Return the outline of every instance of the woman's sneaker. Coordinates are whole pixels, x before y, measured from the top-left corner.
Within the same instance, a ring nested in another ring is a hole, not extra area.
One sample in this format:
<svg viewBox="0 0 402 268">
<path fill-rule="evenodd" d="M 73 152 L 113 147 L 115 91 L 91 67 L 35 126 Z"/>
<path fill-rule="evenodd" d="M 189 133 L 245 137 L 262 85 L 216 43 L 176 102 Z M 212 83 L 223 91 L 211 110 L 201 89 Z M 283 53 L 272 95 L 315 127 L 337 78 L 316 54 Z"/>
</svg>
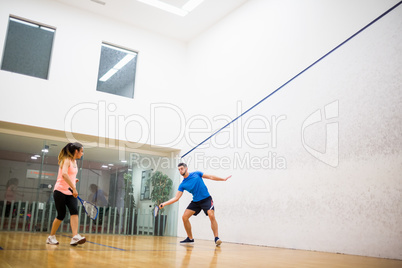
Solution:
<svg viewBox="0 0 402 268">
<path fill-rule="evenodd" d="M 75 246 L 79 244 L 82 244 L 86 242 L 86 238 L 81 236 L 79 235 L 81 234 L 78 234 L 74 236 L 71 240 L 70 245 Z"/>
<path fill-rule="evenodd" d="M 216 246 L 220 246 L 222 243 L 222 241 L 218 238 L 220 237 L 215 237 L 215 242 Z"/>
<path fill-rule="evenodd" d="M 53 235 L 54 236 L 49 236 L 47 239 L 46 244 L 57 245 L 60 243 L 57 241 L 55 236 Z"/>
<path fill-rule="evenodd" d="M 189 239 L 188 236 L 185 240 L 181 241 L 180 242 L 181 245 L 192 244 L 194 243 L 194 239 Z"/>
</svg>

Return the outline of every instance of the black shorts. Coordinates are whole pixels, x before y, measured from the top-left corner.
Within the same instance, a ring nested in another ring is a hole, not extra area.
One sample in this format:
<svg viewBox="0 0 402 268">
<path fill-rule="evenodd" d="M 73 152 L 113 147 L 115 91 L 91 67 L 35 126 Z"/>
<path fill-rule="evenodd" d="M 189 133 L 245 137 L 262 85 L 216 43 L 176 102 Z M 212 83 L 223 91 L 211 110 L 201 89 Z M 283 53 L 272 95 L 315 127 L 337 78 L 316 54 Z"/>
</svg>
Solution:
<svg viewBox="0 0 402 268">
<path fill-rule="evenodd" d="M 214 210 L 214 206 L 212 197 L 210 196 L 206 198 L 197 202 L 192 201 L 188 206 L 187 209 L 194 211 L 196 212 L 193 215 L 195 216 L 199 214 L 202 209 L 207 217 L 208 215 L 208 210 Z"/>
<path fill-rule="evenodd" d="M 61 222 L 64 218 L 66 214 L 66 205 L 68 208 L 71 216 L 72 215 L 78 215 L 78 209 L 77 198 L 75 198 L 71 195 L 66 195 L 62 193 L 59 191 L 55 190 L 53 194 L 54 196 L 55 205 L 57 212 L 57 219 L 61 220 Z"/>
</svg>

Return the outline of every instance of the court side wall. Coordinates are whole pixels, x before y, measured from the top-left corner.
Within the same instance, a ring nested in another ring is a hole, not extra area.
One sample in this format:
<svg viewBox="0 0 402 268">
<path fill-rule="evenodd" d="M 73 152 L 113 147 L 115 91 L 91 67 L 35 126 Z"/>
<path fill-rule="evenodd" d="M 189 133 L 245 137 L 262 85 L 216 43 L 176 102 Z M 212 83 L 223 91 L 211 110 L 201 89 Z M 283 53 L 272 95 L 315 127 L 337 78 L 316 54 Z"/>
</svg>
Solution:
<svg viewBox="0 0 402 268">
<path fill-rule="evenodd" d="M 368 256 L 402 259 L 402 137 L 402 77 L 402 6 L 399 7 L 296 79 L 209 141 L 205 146 L 194 151 L 185 158 L 191 169 L 223 177 L 233 175 L 228 182 L 206 181 L 214 201 L 222 241 L 280 247 L 361 255 Z M 188 136 L 186 145 L 188 149 L 208 136 L 208 128 L 216 130 L 257 102 L 391 7 L 399 1 L 249 1 L 191 42 L 187 48 L 193 104 L 196 99 L 199 105 L 182 105 L 187 114 L 192 114 L 193 134 Z M 208 218 L 203 216 L 192 217 L 193 232 L 196 239 L 213 239 Z M 183 212 L 191 198 L 188 193 L 181 200 L 179 213 Z M 179 222 L 178 235 L 185 237 L 184 227 Z"/>
<path fill-rule="evenodd" d="M 174 100 L 177 92 L 181 92 L 185 87 L 186 79 L 183 75 L 185 68 L 186 44 L 121 22 L 54 1 L 46 0 L 0 0 L 0 51 L 4 50 L 9 15 L 13 15 L 50 26 L 56 27 L 49 76 L 48 80 L 41 79 L 0 70 L 1 91 L 0 120 L 58 130 L 75 132 L 102 137 L 99 141 L 105 141 L 104 137 L 127 141 L 151 144 L 151 134 L 150 127 L 151 103 L 169 103 Z M 114 95 L 96 91 L 101 48 L 102 41 L 139 52 L 137 64 L 134 99 Z M 170 132 L 162 128 L 160 132 Z M 164 120 L 162 112 L 158 115 Z M 109 147 L 118 146 L 109 143 Z M 127 143 L 126 146 L 135 146 Z"/>
</svg>

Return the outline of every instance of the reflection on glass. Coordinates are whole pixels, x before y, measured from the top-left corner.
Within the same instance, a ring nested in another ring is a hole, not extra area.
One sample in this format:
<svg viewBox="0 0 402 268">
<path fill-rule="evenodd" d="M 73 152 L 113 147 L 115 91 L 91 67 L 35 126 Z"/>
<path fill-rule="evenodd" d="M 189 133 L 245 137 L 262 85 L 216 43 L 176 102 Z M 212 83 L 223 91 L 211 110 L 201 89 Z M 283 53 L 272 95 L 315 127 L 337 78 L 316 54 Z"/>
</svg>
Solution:
<svg viewBox="0 0 402 268">
<path fill-rule="evenodd" d="M 141 185 L 144 180 L 147 185 L 148 178 L 152 177 L 153 171 L 159 171 L 169 176 L 174 182 L 174 188 L 177 188 L 179 178 L 174 163 L 162 168 L 158 163 L 166 163 L 166 159 L 173 162 L 172 158 L 137 154 L 126 152 L 125 159 L 131 159 L 125 162 L 120 161 L 118 151 L 113 149 L 96 148 L 84 148 L 85 154 L 81 160 L 77 160 L 78 168 L 78 177 L 77 189 L 80 197 L 98 206 L 99 212 L 97 219 L 93 221 L 85 213 L 84 209 L 79 205 L 79 233 L 83 233 L 135 235 L 164 235 L 175 236 L 177 231 L 177 214 L 178 206 L 171 206 L 163 212 L 163 216 L 157 219 L 151 213 L 153 203 L 150 199 L 141 199 Z M 53 192 L 59 167 L 57 157 L 61 149 L 66 145 L 64 141 L 45 140 L 14 135 L 0 133 L 0 231 L 16 231 L 49 232 L 56 213 L 53 196 Z M 71 229 L 69 216 L 67 214 L 58 231 L 70 233 Z M 153 189 L 145 189 L 144 196 L 150 197 Z"/>
<path fill-rule="evenodd" d="M 141 201 L 145 200 L 149 200 L 151 199 L 150 194 L 150 178 L 152 170 L 145 170 L 147 171 L 142 171 L 141 184 L 141 190 L 140 199 Z"/>
</svg>

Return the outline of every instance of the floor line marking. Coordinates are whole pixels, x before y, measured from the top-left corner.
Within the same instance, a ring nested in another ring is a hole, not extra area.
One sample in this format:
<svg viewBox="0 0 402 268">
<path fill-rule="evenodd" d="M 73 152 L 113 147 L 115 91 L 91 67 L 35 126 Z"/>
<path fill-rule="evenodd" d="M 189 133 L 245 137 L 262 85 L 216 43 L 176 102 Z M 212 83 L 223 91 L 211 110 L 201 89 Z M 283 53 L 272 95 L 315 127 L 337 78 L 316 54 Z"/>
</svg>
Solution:
<svg viewBox="0 0 402 268">
<path fill-rule="evenodd" d="M 110 246 L 97 243 L 89 241 L 86 241 L 86 243 L 94 244 L 97 245 L 105 247 L 114 249 L 122 251 L 126 251 L 127 250 L 115 247 Z M 71 236 L 63 235 L 62 236 L 71 238 Z"/>
</svg>

